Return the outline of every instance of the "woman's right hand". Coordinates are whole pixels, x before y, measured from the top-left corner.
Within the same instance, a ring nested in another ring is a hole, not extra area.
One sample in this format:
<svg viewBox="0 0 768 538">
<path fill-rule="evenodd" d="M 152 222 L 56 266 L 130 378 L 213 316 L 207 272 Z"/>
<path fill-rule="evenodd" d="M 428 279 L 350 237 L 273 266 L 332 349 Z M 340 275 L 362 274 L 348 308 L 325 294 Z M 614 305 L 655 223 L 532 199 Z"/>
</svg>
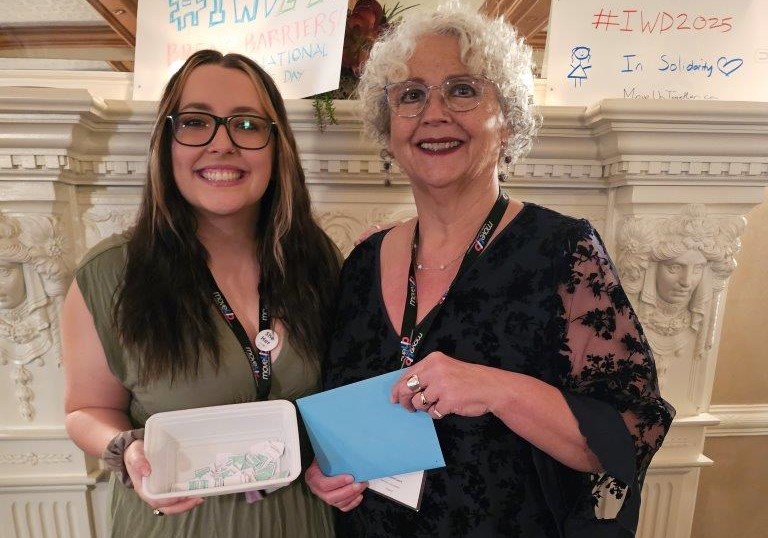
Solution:
<svg viewBox="0 0 768 538">
<path fill-rule="evenodd" d="M 188 511 L 204 502 L 203 497 L 180 497 L 157 500 L 152 500 L 144 497 L 142 478 L 150 475 L 151 471 L 151 467 L 145 455 L 143 448 L 143 441 L 138 440 L 131 443 L 125 451 L 123 456 L 126 468 L 138 496 L 153 509 L 159 509 L 163 515 L 174 515 Z"/>
<path fill-rule="evenodd" d="M 305 480 L 311 491 L 322 500 L 328 504 L 335 507 L 344 512 L 347 512 L 357 507 L 363 501 L 363 492 L 367 487 L 367 482 L 354 482 L 353 476 L 347 474 L 343 475 L 329 476 L 324 475 L 320 469 L 316 459 L 310 466 L 305 473 Z"/>
</svg>

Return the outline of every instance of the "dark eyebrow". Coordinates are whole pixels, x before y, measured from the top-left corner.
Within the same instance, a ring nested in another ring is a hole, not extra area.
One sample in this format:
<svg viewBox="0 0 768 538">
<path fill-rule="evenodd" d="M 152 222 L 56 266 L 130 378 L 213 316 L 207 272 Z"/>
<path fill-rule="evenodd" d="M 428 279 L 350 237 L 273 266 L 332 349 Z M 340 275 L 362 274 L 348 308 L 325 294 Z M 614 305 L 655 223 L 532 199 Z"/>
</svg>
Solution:
<svg viewBox="0 0 768 538">
<path fill-rule="evenodd" d="M 179 111 L 187 111 L 190 109 L 192 109 L 211 113 L 212 108 L 206 103 L 193 102 L 191 103 L 187 103 L 183 106 L 179 107 Z M 259 115 L 264 115 L 264 113 L 252 107 L 248 106 L 238 106 L 231 110 L 230 109 L 230 114 L 234 114 L 247 113 Z"/>
</svg>

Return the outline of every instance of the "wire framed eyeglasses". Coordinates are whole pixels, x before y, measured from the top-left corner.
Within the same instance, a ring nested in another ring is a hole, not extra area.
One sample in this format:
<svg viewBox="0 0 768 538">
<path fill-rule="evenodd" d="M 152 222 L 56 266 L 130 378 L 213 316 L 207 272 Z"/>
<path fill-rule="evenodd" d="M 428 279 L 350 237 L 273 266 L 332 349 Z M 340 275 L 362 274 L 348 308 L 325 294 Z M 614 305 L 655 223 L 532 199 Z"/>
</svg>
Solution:
<svg viewBox="0 0 768 538">
<path fill-rule="evenodd" d="M 438 85 L 428 85 L 415 81 L 409 80 L 388 84 L 384 88 L 388 105 L 395 114 L 400 117 L 410 118 L 415 117 L 422 113 L 428 102 L 432 90 L 439 90 L 446 107 L 450 110 L 456 112 L 463 112 L 470 111 L 478 107 L 483 98 L 485 87 L 492 82 L 484 77 L 468 75 L 448 78 Z"/>
<path fill-rule="evenodd" d="M 166 117 L 170 122 L 174 139 L 180 144 L 195 147 L 204 146 L 211 142 L 216 135 L 219 126 L 224 126 L 230 139 L 235 146 L 242 149 L 256 150 L 264 148 L 269 142 L 276 127 L 275 122 L 256 115 L 246 114 L 237 114 L 226 117 L 220 117 L 206 112 L 180 112 Z"/>
</svg>

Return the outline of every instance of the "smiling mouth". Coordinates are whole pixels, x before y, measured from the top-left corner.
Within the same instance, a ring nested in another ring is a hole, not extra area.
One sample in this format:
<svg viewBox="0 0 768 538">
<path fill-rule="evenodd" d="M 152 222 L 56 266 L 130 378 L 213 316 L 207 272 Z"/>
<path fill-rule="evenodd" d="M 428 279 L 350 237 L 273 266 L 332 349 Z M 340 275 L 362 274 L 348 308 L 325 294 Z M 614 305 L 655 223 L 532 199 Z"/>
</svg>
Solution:
<svg viewBox="0 0 768 538">
<path fill-rule="evenodd" d="M 418 147 L 421 149 L 433 152 L 438 152 L 447 150 L 455 148 L 462 144 L 457 140 L 453 141 L 439 142 L 423 142 L 418 144 Z"/>
<path fill-rule="evenodd" d="M 205 169 L 198 172 L 198 176 L 209 182 L 216 183 L 229 183 L 234 182 L 240 179 L 244 176 L 244 172 L 237 170 L 217 170 Z"/>
</svg>

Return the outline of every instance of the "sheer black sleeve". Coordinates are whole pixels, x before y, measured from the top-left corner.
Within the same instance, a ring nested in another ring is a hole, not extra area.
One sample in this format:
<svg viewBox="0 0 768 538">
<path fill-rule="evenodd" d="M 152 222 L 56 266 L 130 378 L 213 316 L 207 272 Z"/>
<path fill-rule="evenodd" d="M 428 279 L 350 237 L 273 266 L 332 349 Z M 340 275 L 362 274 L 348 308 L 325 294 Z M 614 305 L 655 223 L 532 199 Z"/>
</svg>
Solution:
<svg viewBox="0 0 768 538">
<path fill-rule="evenodd" d="M 615 268 L 597 232 L 585 221 L 580 221 L 566 241 L 563 260 L 559 272 L 558 293 L 562 302 L 561 316 L 558 321 L 562 341 L 558 374 L 562 391 L 590 448 L 600 461 L 603 473 L 588 476 L 588 488 L 583 473 L 580 479 L 582 486 L 574 496 L 567 525 L 582 526 L 590 520 L 605 525 L 618 526 L 632 534 L 637 524 L 642 483 L 651 460 L 660 447 L 674 415 L 674 410 L 660 395 L 652 352 L 637 318 L 621 285 Z"/>
</svg>

